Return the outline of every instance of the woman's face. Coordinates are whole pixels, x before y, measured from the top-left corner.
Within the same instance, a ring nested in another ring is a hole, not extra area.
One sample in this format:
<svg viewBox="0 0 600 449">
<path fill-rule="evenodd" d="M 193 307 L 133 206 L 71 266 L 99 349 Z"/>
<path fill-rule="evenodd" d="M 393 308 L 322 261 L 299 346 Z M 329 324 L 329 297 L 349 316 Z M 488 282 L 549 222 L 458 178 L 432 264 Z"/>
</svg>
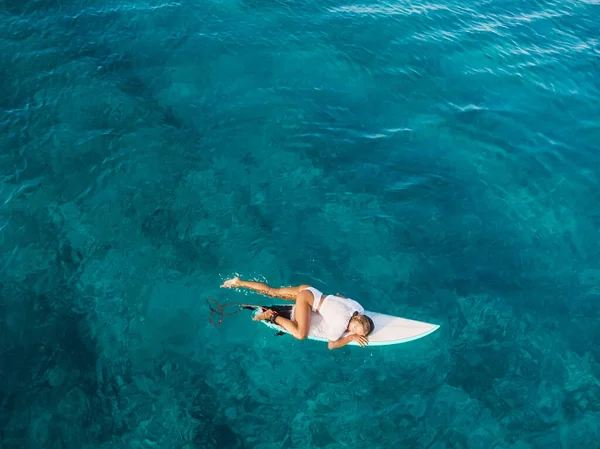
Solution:
<svg viewBox="0 0 600 449">
<path fill-rule="evenodd" d="M 353 320 L 352 320 L 349 325 L 348 329 L 350 333 L 355 334 L 361 336 L 366 336 L 366 333 L 364 327 L 359 323 Z"/>
</svg>

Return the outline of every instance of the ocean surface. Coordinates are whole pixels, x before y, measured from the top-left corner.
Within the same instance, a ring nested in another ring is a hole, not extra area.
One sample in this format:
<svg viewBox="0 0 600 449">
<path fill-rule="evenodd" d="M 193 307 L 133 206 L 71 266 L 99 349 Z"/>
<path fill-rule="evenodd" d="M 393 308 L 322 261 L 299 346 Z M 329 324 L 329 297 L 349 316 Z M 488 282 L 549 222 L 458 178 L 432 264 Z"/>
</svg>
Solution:
<svg viewBox="0 0 600 449">
<path fill-rule="evenodd" d="M 291 1 L 240 0 L 163 2 L 156 0 L 1 0 L 0 5 L 0 448 L 5 449 L 253 449 L 392 449 L 600 449 L 600 4 L 597 0 Z M 233 275 L 278 287 L 308 283 L 326 292 L 348 295 L 370 310 L 441 325 L 440 329 L 422 340 L 395 346 L 328 350 L 324 343 L 279 337 L 244 310 L 211 327 L 207 301 L 273 303 L 255 294 L 218 287 Z"/>
</svg>

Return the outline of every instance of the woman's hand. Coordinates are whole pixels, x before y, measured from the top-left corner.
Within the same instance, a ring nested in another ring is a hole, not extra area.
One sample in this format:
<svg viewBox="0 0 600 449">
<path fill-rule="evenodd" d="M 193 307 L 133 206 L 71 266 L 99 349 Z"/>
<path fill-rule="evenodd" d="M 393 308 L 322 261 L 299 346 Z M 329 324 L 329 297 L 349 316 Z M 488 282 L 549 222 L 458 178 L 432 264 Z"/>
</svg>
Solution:
<svg viewBox="0 0 600 449">
<path fill-rule="evenodd" d="M 354 334 L 352 334 L 352 341 L 354 341 L 358 343 L 361 347 L 366 347 L 368 344 L 368 338 L 360 335 Z"/>
<path fill-rule="evenodd" d="M 275 311 L 268 309 L 263 309 L 263 312 L 253 317 L 253 321 L 257 321 L 270 320 L 273 316 L 277 316 L 277 314 Z"/>
<path fill-rule="evenodd" d="M 240 285 L 240 280 L 238 276 L 234 277 L 234 278 L 226 280 L 221 286 L 221 288 L 234 288 Z"/>
</svg>

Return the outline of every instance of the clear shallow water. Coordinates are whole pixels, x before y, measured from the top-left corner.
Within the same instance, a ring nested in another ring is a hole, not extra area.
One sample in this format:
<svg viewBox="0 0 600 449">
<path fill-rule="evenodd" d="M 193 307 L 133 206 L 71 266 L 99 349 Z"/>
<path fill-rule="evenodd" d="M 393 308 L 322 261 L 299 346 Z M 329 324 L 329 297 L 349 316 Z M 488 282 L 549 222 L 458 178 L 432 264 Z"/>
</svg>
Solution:
<svg viewBox="0 0 600 449">
<path fill-rule="evenodd" d="M 600 13 L 598 2 L 527 2 L 365 3 L 244 1 L 180 3 L 66 1 L 3 2 L 0 17 L 0 238 L 2 252 L 0 306 L 0 438 L 5 448 L 201 448 L 347 448 L 596 448 L 600 439 L 599 207 L 600 78 L 598 73 Z M 369 309 L 441 324 L 439 331 L 423 340 L 391 348 L 348 348 L 329 353 L 322 344 L 278 338 L 240 313 L 213 329 L 207 322 L 206 296 L 223 302 L 259 299 L 217 289 L 222 280 L 235 274 L 277 285 L 309 282 L 326 291 L 350 294 Z"/>
</svg>

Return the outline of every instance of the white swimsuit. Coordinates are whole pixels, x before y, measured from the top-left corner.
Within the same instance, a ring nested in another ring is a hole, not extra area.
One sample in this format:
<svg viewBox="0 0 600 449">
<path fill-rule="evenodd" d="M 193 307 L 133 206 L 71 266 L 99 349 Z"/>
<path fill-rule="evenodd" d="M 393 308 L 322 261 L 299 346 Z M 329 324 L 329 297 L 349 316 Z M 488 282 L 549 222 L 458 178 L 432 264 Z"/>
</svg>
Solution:
<svg viewBox="0 0 600 449">
<path fill-rule="evenodd" d="M 332 295 L 325 296 L 322 292 L 312 287 L 308 287 L 302 290 L 310 290 L 314 297 L 314 300 L 312 309 L 315 313 L 320 306 L 319 314 L 322 316 L 327 328 L 323 330 L 330 341 L 334 341 L 343 336 L 347 328 L 349 322 L 355 312 L 364 314 L 364 308 L 357 302 L 351 299 Z"/>
</svg>

